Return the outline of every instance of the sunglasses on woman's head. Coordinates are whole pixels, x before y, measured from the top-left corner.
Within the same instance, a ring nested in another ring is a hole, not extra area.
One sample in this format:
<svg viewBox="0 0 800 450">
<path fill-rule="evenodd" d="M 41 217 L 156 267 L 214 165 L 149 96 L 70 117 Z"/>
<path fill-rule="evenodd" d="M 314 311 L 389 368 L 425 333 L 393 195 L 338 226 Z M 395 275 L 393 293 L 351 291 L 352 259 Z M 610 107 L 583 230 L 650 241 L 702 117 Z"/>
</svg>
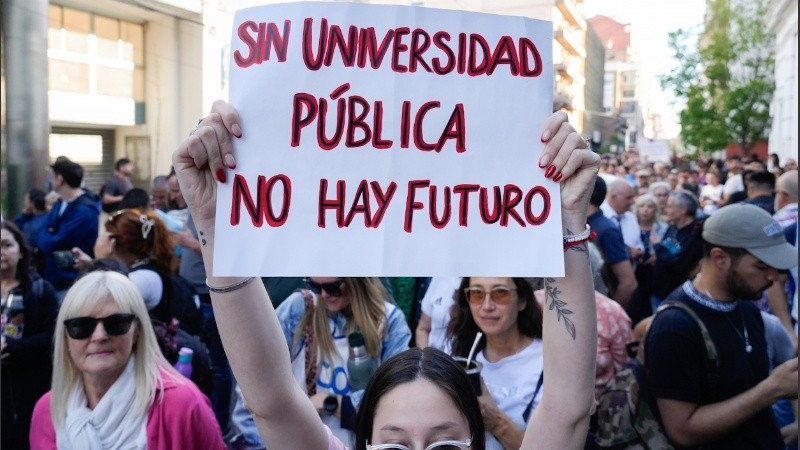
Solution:
<svg viewBox="0 0 800 450">
<path fill-rule="evenodd" d="M 424 450 L 466 450 L 471 446 L 472 438 L 463 441 L 449 440 L 435 442 L 427 446 Z M 371 445 L 367 442 L 366 446 L 366 450 L 410 450 L 410 448 L 405 445 L 397 443 Z"/>
<path fill-rule="evenodd" d="M 125 334 L 130 330 L 133 320 L 137 317 L 133 314 L 126 314 L 121 313 L 117 314 L 113 314 L 103 318 L 85 317 L 79 317 L 68 319 L 63 322 L 65 326 L 67 334 L 73 339 L 80 340 L 88 339 L 94 332 L 98 323 L 102 323 L 105 331 L 109 336 L 120 336 Z"/>
<path fill-rule="evenodd" d="M 505 286 L 494 286 L 488 293 L 493 303 L 500 305 L 505 305 L 510 303 L 511 299 L 511 292 L 516 290 L 516 288 L 512 288 Z M 487 291 L 480 287 L 470 287 L 463 289 L 469 303 L 478 305 L 483 303 L 487 295 Z"/>
<path fill-rule="evenodd" d="M 337 297 L 342 295 L 342 288 L 343 280 L 339 280 L 334 282 L 324 283 L 318 283 L 313 281 L 309 278 L 305 278 L 304 281 L 307 287 L 315 293 L 320 294 L 324 290 L 329 296 Z"/>
</svg>

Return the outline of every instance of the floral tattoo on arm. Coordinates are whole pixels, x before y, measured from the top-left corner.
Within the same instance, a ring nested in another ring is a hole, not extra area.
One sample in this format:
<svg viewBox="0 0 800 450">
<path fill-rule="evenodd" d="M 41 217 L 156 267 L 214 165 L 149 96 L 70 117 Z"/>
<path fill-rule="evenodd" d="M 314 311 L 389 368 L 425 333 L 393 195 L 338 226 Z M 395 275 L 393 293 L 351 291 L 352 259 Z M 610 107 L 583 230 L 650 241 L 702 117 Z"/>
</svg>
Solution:
<svg viewBox="0 0 800 450">
<path fill-rule="evenodd" d="M 559 322 L 563 319 L 564 325 L 574 341 L 576 336 L 576 328 L 569 316 L 574 312 L 566 308 L 567 304 L 566 302 L 560 299 L 561 291 L 556 284 L 554 278 L 545 278 L 545 304 L 548 308 L 551 311 L 555 309 L 557 316 L 557 321 Z"/>
</svg>

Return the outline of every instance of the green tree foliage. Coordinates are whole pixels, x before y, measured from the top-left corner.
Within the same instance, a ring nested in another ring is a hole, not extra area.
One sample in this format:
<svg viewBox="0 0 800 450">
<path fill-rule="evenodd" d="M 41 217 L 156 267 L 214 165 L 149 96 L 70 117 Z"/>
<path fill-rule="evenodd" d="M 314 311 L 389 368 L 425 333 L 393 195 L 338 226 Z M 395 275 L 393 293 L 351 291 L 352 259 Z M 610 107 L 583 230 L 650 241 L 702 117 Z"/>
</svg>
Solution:
<svg viewBox="0 0 800 450">
<path fill-rule="evenodd" d="M 673 90 L 676 100 L 685 105 L 680 115 L 682 140 L 702 152 L 712 152 L 723 148 L 730 142 L 738 143 L 747 155 L 757 142 L 768 137 L 770 124 L 769 107 L 774 90 L 774 37 L 768 33 L 762 19 L 766 14 L 767 0 L 736 2 L 737 6 L 731 7 L 729 0 L 714 0 L 709 3 L 704 29 L 699 34 L 683 28 L 669 34 L 669 45 L 678 64 L 671 72 L 660 77 L 661 88 Z"/>
</svg>

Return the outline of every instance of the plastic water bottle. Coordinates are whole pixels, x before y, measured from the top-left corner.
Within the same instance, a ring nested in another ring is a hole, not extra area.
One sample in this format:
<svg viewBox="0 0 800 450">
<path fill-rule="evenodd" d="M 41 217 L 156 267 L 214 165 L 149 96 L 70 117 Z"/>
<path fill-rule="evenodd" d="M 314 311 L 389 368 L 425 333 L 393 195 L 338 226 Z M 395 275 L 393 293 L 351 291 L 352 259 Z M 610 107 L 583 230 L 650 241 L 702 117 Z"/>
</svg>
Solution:
<svg viewBox="0 0 800 450">
<path fill-rule="evenodd" d="M 178 360 L 174 366 L 178 372 L 188 379 L 191 379 L 192 371 L 192 366 L 193 350 L 187 347 L 182 347 L 179 352 Z"/>
<path fill-rule="evenodd" d="M 350 383 L 351 391 L 356 391 L 364 389 L 369 381 L 376 367 L 375 361 L 367 352 L 364 343 L 364 337 L 360 331 L 356 331 L 348 335 L 349 351 L 349 357 L 347 363 L 347 367 Z"/>
</svg>

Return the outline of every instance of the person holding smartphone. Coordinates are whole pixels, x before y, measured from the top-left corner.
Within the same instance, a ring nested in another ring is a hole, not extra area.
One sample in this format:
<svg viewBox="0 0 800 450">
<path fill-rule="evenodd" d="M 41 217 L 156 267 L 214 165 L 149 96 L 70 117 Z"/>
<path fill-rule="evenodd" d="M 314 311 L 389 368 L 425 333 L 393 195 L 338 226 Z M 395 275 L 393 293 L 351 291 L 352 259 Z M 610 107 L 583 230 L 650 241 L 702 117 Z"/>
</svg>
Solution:
<svg viewBox="0 0 800 450">
<path fill-rule="evenodd" d="M 77 247 L 87 254 L 93 257 L 93 248 L 98 235 L 99 224 L 100 204 L 98 196 L 94 193 L 81 187 L 84 171 L 82 166 L 64 157 L 59 157 L 51 167 L 54 175 L 53 180 L 54 190 L 59 194 L 59 199 L 52 208 L 47 218 L 45 227 L 40 230 L 37 241 L 40 251 L 46 256 L 44 277 L 54 286 L 60 303 L 69 288 L 78 276 L 79 271 L 71 257 L 73 247 Z"/>
</svg>

